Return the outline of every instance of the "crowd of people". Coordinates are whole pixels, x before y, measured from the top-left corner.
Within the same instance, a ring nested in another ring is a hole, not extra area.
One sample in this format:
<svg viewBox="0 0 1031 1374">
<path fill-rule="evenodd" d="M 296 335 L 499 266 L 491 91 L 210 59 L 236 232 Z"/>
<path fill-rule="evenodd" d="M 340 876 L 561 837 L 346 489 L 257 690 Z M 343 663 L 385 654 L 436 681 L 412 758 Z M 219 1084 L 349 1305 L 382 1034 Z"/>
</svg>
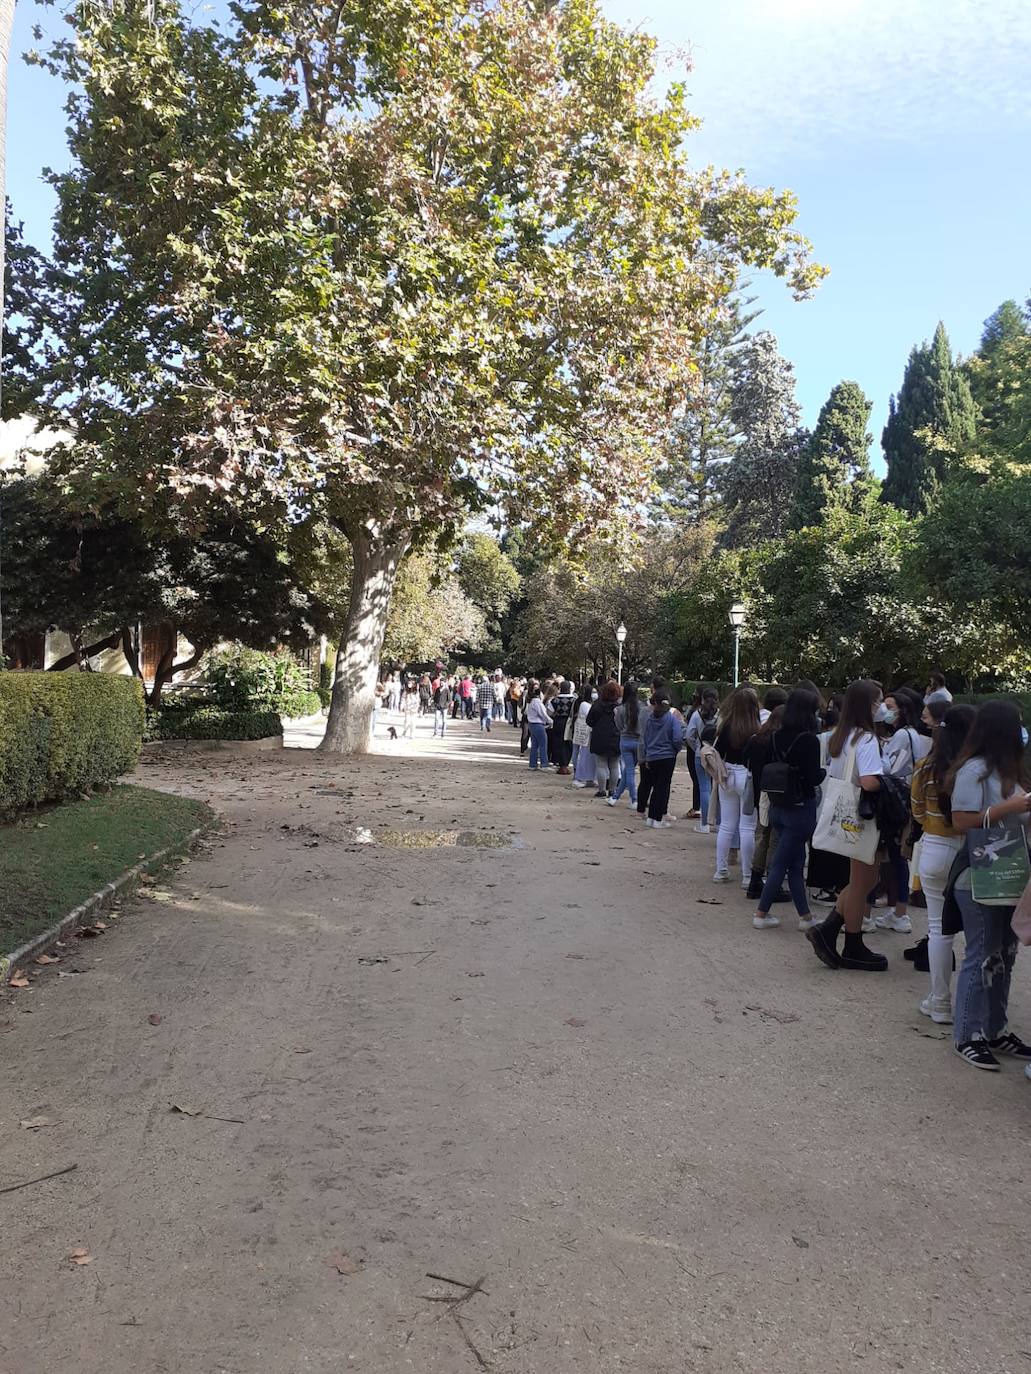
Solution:
<svg viewBox="0 0 1031 1374">
<path fill-rule="evenodd" d="M 755 909 L 751 925 L 766 931 L 782 924 L 773 908 L 790 901 L 814 954 L 828 969 L 872 973 L 887 971 L 888 959 L 862 938 L 873 932 L 912 934 L 911 904 L 927 911 L 927 935 L 904 952 L 929 978 L 919 1011 L 940 1025 L 953 1025 L 954 1047 L 968 1065 L 997 1072 L 1004 1058 L 1025 1062 L 1031 1080 L 1031 1047 L 1007 1026 L 1009 988 L 1019 937 L 1031 944 L 1031 868 L 1028 857 L 1031 792 L 1026 760 L 1027 735 L 1015 704 L 1000 698 L 975 707 L 955 704 L 939 672 L 923 692 L 862 680 L 825 699 L 813 682 L 769 688 L 762 697 L 746 682 L 721 701 L 715 687 L 702 687 L 686 709 L 677 709 L 663 680 L 654 678 L 648 693 L 633 681 L 512 678 L 501 672 L 449 676 L 442 670 L 403 684 L 390 676 L 377 694 L 404 714 L 404 734 L 411 735 L 418 715 L 433 712 L 434 734 L 444 736 L 449 719 L 477 720 L 483 732 L 502 722 L 520 732 L 520 750 L 534 773 L 553 772 L 613 808 L 623 799 L 649 829 L 670 830 L 669 795 L 680 753 L 689 768 L 694 832 L 715 836 L 714 883 L 730 883 L 733 867 Z M 965 947 L 955 981 L 954 939 L 962 931 Z"/>
<path fill-rule="evenodd" d="M 677 818 L 668 811 L 675 768 L 683 752 L 690 775 L 694 831 L 715 837 L 714 883 L 730 883 L 734 867 L 754 908 L 752 926 L 763 931 L 781 926 L 774 906 L 790 901 L 815 957 L 833 971 L 885 972 L 889 959 L 863 940 L 873 931 L 912 934 L 911 905 L 926 910 L 927 935 L 904 952 L 930 980 L 918 1010 L 939 1025 L 952 1025 L 955 1050 L 970 1066 L 998 1072 L 1005 1057 L 1023 1062 L 1031 1079 L 1031 1047 L 1007 1026 L 1008 998 L 1018 939 L 1031 944 L 1031 865 L 1027 856 L 1031 803 L 1026 755 L 1028 737 L 1015 704 L 1000 697 L 975 707 L 954 703 L 941 673 L 933 674 L 924 692 L 863 679 L 826 698 L 811 681 L 767 689 L 762 697 L 746 682 L 721 701 L 715 688 L 703 687 L 683 709 L 676 708 L 665 682 L 654 678 L 647 692 L 635 681 L 510 678 L 499 669 L 491 674 L 424 675 L 401 684 L 393 675 L 378 687 L 376 696 L 403 713 L 407 736 L 419 714 L 434 713 L 434 734 L 444 736 L 450 718 L 478 719 L 481 731 L 503 722 L 520 731 L 520 750 L 531 771 L 569 777 L 572 786 L 615 808 L 623 797 L 647 828 L 671 829 Z M 965 947 L 955 981 L 954 939 L 962 931 Z"/>
</svg>

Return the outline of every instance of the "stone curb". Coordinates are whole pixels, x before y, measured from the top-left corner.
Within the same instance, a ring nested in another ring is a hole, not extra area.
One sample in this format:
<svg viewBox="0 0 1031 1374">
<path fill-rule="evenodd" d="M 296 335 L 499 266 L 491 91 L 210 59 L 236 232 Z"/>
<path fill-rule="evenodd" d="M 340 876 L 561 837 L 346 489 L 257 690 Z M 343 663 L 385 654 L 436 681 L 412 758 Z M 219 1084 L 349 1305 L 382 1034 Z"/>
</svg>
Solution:
<svg viewBox="0 0 1031 1374">
<path fill-rule="evenodd" d="M 196 828 L 179 842 L 168 846 L 141 861 L 96 892 L 54 924 L 38 934 L 8 955 L 0 955 L 0 986 L 6 986 L 14 970 L 20 968 L 71 929 L 88 924 L 91 918 L 104 909 L 112 899 L 132 884 L 148 867 L 189 849 L 199 837 L 214 827 L 217 818 L 213 817 L 210 823 Z"/>
</svg>

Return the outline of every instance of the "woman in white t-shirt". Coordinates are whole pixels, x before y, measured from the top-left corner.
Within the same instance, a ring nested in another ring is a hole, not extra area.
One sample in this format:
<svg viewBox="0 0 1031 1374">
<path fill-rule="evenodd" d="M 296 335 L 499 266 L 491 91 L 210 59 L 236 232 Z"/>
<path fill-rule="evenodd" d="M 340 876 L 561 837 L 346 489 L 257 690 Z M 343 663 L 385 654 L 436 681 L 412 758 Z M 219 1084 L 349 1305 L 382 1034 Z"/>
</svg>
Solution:
<svg viewBox="0 0 1031 1374">
<path fill-rule="evenodd" d="M 964 958 L 958 974 L 953 1011 L 955 1049 L 972 1066 L 998 1072 L 1000 1054 L 1031 1064 L 1031 1047 L 1007 1028 L 1008 996 L 1018 940 L 1012 928 L 1013 906 L 988 905 L 973 899 L 969 869 L 955 880 L 954 895 L 962 917 L 965 946 Z M 992 823 L 1013 816 L 1027 823 L 1031 805 L 1019 711 L 1014 704 L 1003 700 L 981 704 L 963 749 L 950 776 L 953 827 L 961 834 L 984 826 L 986 810 Z"/>
<path fill-rule="evenodd" d="M 869 895 L 878 881 L 879 862 L 868 864 L 853 858 L 850 862 L 849 883 L 839 895 L 837 906 L 824 922 L 805 933 L 818 958 L 829 967 L 861 971 L 886 971 L 888 959 L 866 948 L 863 938 L 863 923 L 869 916 Z M 861 680 L 851 684 L 846 691 L 839 720 L 828 743 L 828 776 L 840 780 L 853 778 L 864 791 L 879 791 L 884 768 L 873 716 L 882 701 L 881 685 L 871 680 Z M 844 927 L 843 951 L 838 953 L 837 938 Z"/>
<path fill-rule="evenodd" d="M 909 791 L 915 765 L 929 754 L 932 740 L 919 732 L 918 723 L 925 704 L 916 693 L 904 688 L 886 696 L 882 705 L 875 714 L 875 720 L 887 734 L 883 747 L 884 771 L 900 780 Z M 909 935 L 912 930 L 908 909 L 910 882 L 909 866 L 896 837 L 887 844 L 888 899 L 891 908 L 876 917 L 874 925 L 881 929 Z"/>
</svg>

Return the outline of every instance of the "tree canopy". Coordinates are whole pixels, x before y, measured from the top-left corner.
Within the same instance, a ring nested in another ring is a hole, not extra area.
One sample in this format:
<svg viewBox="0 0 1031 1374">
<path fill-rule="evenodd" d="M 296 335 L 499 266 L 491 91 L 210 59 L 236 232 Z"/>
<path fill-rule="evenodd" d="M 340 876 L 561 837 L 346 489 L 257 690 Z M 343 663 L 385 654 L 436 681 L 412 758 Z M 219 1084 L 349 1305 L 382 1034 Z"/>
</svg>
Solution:
<svg viewBox="0 0 1031 1374">
<path fill-rule="evenodd" d="M 72 169 L 52 178 L 58 198 L 54 256 L 38 308 L 47 320 L 47 399 L 77 436 L 60 461 L 71 490 L 139 507 L 157 528 L 203 528 L 211 502 L 229 500 L 260 524 L 325 517 L 352 542 L 354 580 L 337 667 L 328 747 L 365 748 L 375 673 L 396 572 L 407 550 L 485 508 L 558 537 L 638 510 L 668 439 L 671 412 L 692 377 L 699 338 L 747 266 L 769 267 L 804 296 L 820 278 L 794 225 L 794 197 L 749 186 L 740 175 L 690 169 L 682 141 L 695 125 L 681 85 L 654 100 L 655 41 L 606 22 L 594 0 L 421 0 L 403 7 L 365 0 L 298 6 L 242 0 L 224 27 L 189 17 L 173 0 L 74 10 L 72 36 L 45 59 L 68 80 Z"/>
</svg>

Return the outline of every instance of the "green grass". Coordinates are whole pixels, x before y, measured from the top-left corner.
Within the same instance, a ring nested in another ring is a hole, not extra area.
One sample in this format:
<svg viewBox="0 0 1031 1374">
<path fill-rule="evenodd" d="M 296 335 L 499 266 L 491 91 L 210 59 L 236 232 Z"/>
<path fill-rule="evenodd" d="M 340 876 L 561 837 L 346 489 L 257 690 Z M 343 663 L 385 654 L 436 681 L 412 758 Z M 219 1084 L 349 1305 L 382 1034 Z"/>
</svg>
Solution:
<svg viewBox="0 0 1031 1374">
<path fill-rule="evenodd" d="M 54 805 L 23 815 L 18 821 L 0 827 L 0 955 L 9 952 L 57 920 L 124 871 L 159 850 L 178 843 L 210 818 L 210 809 L 203 803 L 140 787 L 123 785 L 91 798 Z"/>
</svg>

